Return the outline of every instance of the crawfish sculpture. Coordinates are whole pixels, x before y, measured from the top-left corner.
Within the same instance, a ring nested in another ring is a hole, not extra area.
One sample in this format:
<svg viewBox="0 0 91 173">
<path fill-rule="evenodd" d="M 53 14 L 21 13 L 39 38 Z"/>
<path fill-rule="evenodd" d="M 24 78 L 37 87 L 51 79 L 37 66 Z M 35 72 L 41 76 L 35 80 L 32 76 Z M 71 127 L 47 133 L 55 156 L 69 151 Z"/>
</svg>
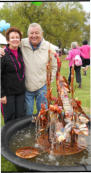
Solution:
<svg viewBox="0 0 91 173">
<path fill-rule="evenodd" d="M 41 109 L 39 114 L 36 120 L 37 127 L 37 143 L 40 145 L 44 146 L 44 149 L 48 149 L 49 154 L 52 151 L 53 154 L 61 155 L 65 155 L 72 154 L 79 152 L 86 148 L 86 143 L 80 144 L 79 146 L 78 141 L 78 137 L 83 139 L 84 135 L 88 136 L 88 129 L 87 124 L 89 120 L 88 116 L 85 113 L 81 107 L 81 102 L 78 100 L 74 99 L 74 89 L 73 85 L 74 79 L 74 66 L 72 67 L 71 82 L 71 87 L 69 87 L 68 83 L 65 77 L 60 75 L 61 62 L 60 57 L 59 59 L 58 54 L 54 54 L 54 55 L 57 60 L 56 84 L 57 88 L 57 93 L 58 93 L 57 97 L 53 97 L 52 95 L 51 80 L 51 68 L 52 56 L 53 52 L 49 49 L 49 61 L 47 65 L 47 95 L 46 95 L 48 103 L 48 109 L 45 109 L 45 105 L 43 104 L 41 105 Z M 71 99 L 67 96 L 71 93 Z"/>
<path fill-rule="evenodd" d="M 48 103 L 48 109 L 46 109 L 44 104 L 41 104 L 41 109 L 36 119 L 36 141 L 39 146 L 42 146 L 43 152 L 46 152 L 51 153 L 55 155 L 67 155 L 74 154 L 80 152 L 86 148 L 86 143 L 84 139 L 85 134 L 87 137 L 88 133 L 88 129 L 87 124 L 89 120 L 88 116 L 86 115 L 81 106 L 81 102 L 78 100 L 74 99 L 74 89 L 73 85 L 74 79 L 74 66 L 72 67 L 71 76 L 71 87 L 69 87 L 68 83 L 65 77 L 60 75 L 61 62 L 60 57 L 59 59 L 58 54 L 54 54 L 50 49 L 48 53 L 49 55 L 49 60 L 47 66 L 47 95 L 46 95 Z M 31 158 L 36 156 L 40 154 L 39 150 L 35 148 L 31 147 L 24 147 L 22 148 L 21 148 L 16 151 L 16 155 L 23 158 Z M 57 97 L 53 97 L 52 93 L 51 82 L 51 76 L 52 72 L 51 68 L 52 60 L 52 54 L 57 60 L 57 66 L 56 79 L 57 93 Z M 68 97 L 71 92 L 71 98 Z M 82 138 L 82 142 L 81 144 L 81 140 Z"/>
</svg>

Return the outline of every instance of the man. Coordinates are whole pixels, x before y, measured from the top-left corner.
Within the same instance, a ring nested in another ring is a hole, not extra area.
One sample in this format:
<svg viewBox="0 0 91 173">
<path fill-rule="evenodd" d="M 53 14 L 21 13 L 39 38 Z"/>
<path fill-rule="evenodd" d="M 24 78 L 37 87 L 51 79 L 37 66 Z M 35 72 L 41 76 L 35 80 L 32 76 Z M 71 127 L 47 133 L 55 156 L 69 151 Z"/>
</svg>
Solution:
<svg viewBox="0 0 91 173">
<path fill-rule="evenodd" d="M 33 23 L 29 25 L 28 32 L 28 38 L 26 38 L 22 39 L 21 44 L 21 50 L 22 52 L 25 65 L 25 83 L 26 87 L 25 100 L 26 113 L 27 115 L 31 115 L 33 114 L 34 104 L 34 98 L 36 101 L 37 112 L 38 114 L 41 108 L 41 103 L 45 103 L 47 109 L 47 100 L 45 96 L 47 91 L 46 84 L 46 66 L 48 62 L 48 51 L 49 49 L 55 52 L 58 48 L 47 41 L 43 38 L 43 31 L 40 25 L 36 23 Z M 52 82 L 54 78 L 56 73 L 57 68 L 57 64 L 56 59 L 53 55 L 52 60 Z"/>
</svg>

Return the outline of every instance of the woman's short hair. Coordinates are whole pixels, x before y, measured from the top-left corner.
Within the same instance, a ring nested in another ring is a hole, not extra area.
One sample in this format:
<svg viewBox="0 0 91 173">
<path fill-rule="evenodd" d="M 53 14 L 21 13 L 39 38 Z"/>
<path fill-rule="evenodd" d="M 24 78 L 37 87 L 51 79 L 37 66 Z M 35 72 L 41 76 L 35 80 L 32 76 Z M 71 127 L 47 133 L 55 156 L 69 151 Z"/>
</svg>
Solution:
<svg viewBox="0 0 91 173">
<path fill-rule="evenodd" d="M 22 39 L 22 35 L 21 31 L 17 28 L 16 27 L 12 27 L 7 30 L 5 36 L 6 34 L 6 40 L 9 41 L 9 34 L 12 32 L 17 32 L 19 34 L 20 38 L 20 41 Z"/>
<path fill-rule="evenodd" d="M 29 36 L 30 28 L 35 27 L 39 27 L 41 33 L 43 33 L 43 30 L 40 24 L 36 23 L 31 23 L 28 28 L 28 32 L 27 33 Z"/>
<path fill-rule="evenodd" d="M 71 48 L 77 48 L 78 44 L 77 42 L 72 42 L 71 44 Z"/>
<path fill-rule="evenodd" d="M 82 43 L 83 45 L 87 45 L 88 43 L 87 39 L 86 41 L 85 39 Z"/>
</svg>

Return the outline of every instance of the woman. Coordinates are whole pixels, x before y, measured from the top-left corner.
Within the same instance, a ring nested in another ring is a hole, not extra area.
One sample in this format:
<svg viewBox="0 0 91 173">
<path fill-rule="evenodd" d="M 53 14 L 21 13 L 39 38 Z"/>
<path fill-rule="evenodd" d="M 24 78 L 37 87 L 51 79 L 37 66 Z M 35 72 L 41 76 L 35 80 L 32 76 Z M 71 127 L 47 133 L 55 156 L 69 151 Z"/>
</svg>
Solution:
<svg viewBox="0 0 91 173">
<path fill-rule="evenodd" d="M 66 58 L 66 60 L 69 60 L 70 73 L 69 74 L 68 81 L 70 85 L 71 79 L 71 70 L 73 65 L 74 65 L 74 69 L 76 74 L 76 81 L 78 84 L 78 88 L 81 88 L 81 66 L 77 66 L 74 64 L 74 60 L 76 56 L 76 55 L 81 56 L 83 55 L 84 56 L 79 49 L 78 46 L 77 42 L 72 42 L 71 45 L 71 51 L 70 49 L 69 54 Z"/>
<path fill-rule="evenodd" d="M 18 118 L 20 118 L 24 116 L 24 102 L 25 84 L 24 68 L 24 64 L 21 52 L 19 46 L 21 41 L 22 35 L 18 28 L 12 27 L 6 31 L 6 37 L 8 44 L 5 49 L 5 54 L 1 59 L 1 102 L 3 106 L 4 118 L 4 122 L 6 123 L 11 120 Z"/>
<path fill-rule="evenodd" d="M 82 64 L 83 70 L 83 72 L 85 76 L 87 71 L 89 64 L 90 66 L 90 45 L 89 47 L 88 42 L 89 41 L 85 40 L 84 39 L 83 44 L 80 48 L 81 52 L 84 54 L 84 57 L 82 57 L 82 60 L 83 64 L 82 62 L 83 66 Z"/>
</svg>

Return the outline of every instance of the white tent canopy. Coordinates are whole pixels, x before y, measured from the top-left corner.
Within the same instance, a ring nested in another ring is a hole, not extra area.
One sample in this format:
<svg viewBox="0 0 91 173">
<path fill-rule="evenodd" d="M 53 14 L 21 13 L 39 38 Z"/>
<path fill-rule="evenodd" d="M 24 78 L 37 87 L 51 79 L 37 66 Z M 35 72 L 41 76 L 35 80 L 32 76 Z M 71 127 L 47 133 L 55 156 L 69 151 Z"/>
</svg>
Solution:
<svg viewBox="0 0 91 173">
<path fill-rule="evenodd" d="M 3 36 L 0 32 L 0 44 L 7 44 L 7 42 L 5 36 Z"/>
</svg>

